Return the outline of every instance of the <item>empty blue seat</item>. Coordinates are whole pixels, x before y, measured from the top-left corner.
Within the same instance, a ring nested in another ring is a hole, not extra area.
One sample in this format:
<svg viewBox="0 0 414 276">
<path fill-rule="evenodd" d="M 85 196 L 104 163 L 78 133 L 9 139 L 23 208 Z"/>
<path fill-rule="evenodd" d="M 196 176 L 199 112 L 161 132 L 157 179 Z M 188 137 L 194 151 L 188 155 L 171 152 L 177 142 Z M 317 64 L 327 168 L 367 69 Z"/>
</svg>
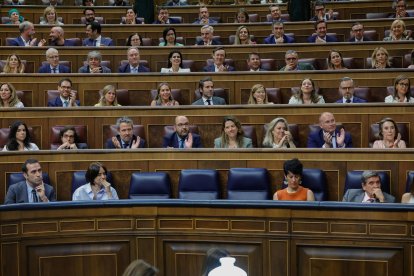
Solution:
<svg viewBox="0 0 414 276">
<path fill-rule="evenodd" d="M 190 199 L 207 200 L 211 200 L 218 199 L 220 194 L 219 176 L 217 170 L 203 169 L 186 169 L 181 171 L 179 180 L 178 195 L 179 199 Z"/>
<path fill-rule="evenodd" d="M 344 189 L 344 195 L 348 189 L 361 189 L 362 187 L 362 182 L 361 178 L 363 171 L 348 171 L 346 177 Z M 376 173 L 380 176 L 381 186 L 381 190 L 389 194 L 390 194 L 390 180 L 388 174 L 384 171 L 376 171 Z"/>
<path fill-rule="evenodd" d="M 302 186 L 311 190 L 314 194 L 315 200 L 318 201 L 326 201 L 328 198 L 328 193 L 326 181 L 326 175 L 324 171 L 319 169 L 311 169 L 307 168 L 309 169 L 303 169 L 302 176 Z M 286 188 L 288 184 L 284 183 L 283 182 L 282 188 Z"/>
<path fill-rule="evenodd" d="M 18 172 L 20 173 L 13 173 L 7 174 L 6 186 L 7 190 L 9 186 L 22 181 L 25 181 L 25 178 L 22 172 Z M 42 174 L 43 178 L 43 182 L 51 185 L 50 179 L 48 174 L 44 172 Z"/>
<path fill-rule="evenodd" d="M 86 171 L 75 171 L 72 176 L 71 191 L 72 196 L 76 189 L 85 184 L 89 182 L 86 181 L 85 175 Z M 112 176 L 110 172 L 108 171 L 107 176 L 107 180 L 113 187 L 114 185 L 114 184 L 112 180 Z"/>
<path fill-rule="evenodd" d="M 142 173 L 136 172 L 131 175 L 129 194 L 129 199 L 166 199 L 171 197 L 171 186 L 170 179 L 168 174 L 163 172 L 152 172 Z"/>
<path fill-rule="evenodd" d="M 263 168 L 230 168 L 228 175 L 227 189 L 228 193 L 228 199 L 233 200 L 264 200 L 269 199 L 269 195 L 270 185 L 269 177 L 267 169 Z"/>
</svg>

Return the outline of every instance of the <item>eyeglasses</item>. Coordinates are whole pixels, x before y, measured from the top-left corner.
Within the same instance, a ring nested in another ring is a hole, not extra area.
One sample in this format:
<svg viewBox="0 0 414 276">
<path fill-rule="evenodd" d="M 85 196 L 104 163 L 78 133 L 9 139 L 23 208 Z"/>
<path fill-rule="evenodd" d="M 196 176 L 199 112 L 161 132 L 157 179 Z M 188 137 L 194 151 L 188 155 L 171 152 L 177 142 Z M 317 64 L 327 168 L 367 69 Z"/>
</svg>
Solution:
<svg viewBox="0 0 414 276">
<path fill-rule="evenodd" d="M 407 83 L 398 83 L 398 85 L 406 87 L 409 87 L 409 84 Z"/>
</svg>

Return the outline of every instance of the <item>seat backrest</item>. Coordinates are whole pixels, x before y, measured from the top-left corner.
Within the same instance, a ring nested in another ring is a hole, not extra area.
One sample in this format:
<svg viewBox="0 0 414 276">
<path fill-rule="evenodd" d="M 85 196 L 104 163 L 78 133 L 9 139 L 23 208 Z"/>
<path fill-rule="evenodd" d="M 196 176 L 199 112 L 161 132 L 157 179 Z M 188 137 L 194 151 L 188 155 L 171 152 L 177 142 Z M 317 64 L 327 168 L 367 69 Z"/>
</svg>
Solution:
<svg viewBox="0 0 414 276">
<path fill-rule="evenodd" d="M 249 14 L 249 22 L 254 23 L 254 22 L 258 22 L 259 16 L 257 13 L 251 13 L 253 14 Z"/>
<path fill-rule="evenodd" d="M 152 40 L 151 38 L 143 37 L 142 40 L 142 46 L 152 46 Z"/>
<path fill-rule="evenodd" d="M 172 125 L 165 125 L 163 131 L 163 137 L 168 136 L 170 136 L 174 131 L 174 126 Z M 189 129 L 190 133 L 192 133 L 199 134 L 199 130 L 197 125 L 189 125 Z"/>
<path fill-rule="evenodd" d="M 129 192 L 129 199 L 166 199 L 171 197 L 171 186 L 170 179 L 168 174 L 164 172 L 148 172 L 144 173 L 134 172 L 131 176 Z"/>
<path fill-rule="evenodd" d="M 354 90 L 354 95 L 357 97 L 367 100 L 367 102 L 371 102 L 372 101 L 371 96 L 370 88 L 368 87 L 355 87 Z"/>
<path fill-rule="evenodd" d="M 6 16 L 2 16 L 1 19 L 1 24 L 6 24 L 10 23 L 11 19 L 10 21 L 10 17 Z"/>
<path fill-rule="evenodd" d="M 361 177 L 363 172 L 364 171 L 348 171 L 346 176 L 344 188 L 344 195 L 348 189 L 361 189 L 362 185 Z M 390 181 L 388 173 L 384 171 L 376 171 L 380 177 L 381 185 L 381 190 L 387 193 L 390 193 Z"/>
<path fill-rule="evenodd" d="M 76 189 L 83 185 L 87 183 L 85 176 L 86 171 L 74 171 L 72 175 L 71 190 L 71 194 L 72 196 Z M 107 180 L 111 185 L 113 187 L 114 187 L 113 178 L 112 179 L 112 174 L 108 171 L 106 176 Z"/>
<path fill-rule="evenodd" d="M 135 125 L 134 123 L 133 128 L 133 134 L 142 138 L 145 138 L 145 129 L 143 125 Z M 110 125 L 110 130 L 105 140 L 117 135 L 118 134 L 118 130 L 117 125 Z"/>
<path fill-rule="evenodd" d="M 46 103 L 51 100 L 53 100 L 60 95 L 60 94 L 59 90 L 47 90 L 47 96 Z M 76 93 L 77 96 L 78 97 L 79 97 L 78 93 Z M 77 90 L 72 90 L 70 91 L 74 91 L 77 92 L 75 91 Z"/>
<path fill-rule="evenodd" d="M 302 184 L 305 187 L 309 189 L 314 193 L 315 199 L 317 201 L 324 201 L 328 199 L 328 194 L 326 180 L 326 176 L 325 172 L 319 169 L 303 169 L 303 173 Z"/>
<path fill-rule="evenodd" d="M 59 64 L 62 65 L 67 66 L 71 71 L 71 62 L 69 61 L 59 61 Z M 40 65 L 44 66 L 50 64 L 46 61 L 42 61 L 42 64 Z"/>
<path fill-rule="evenodd" d="M 387 86 L 387 91 L 388 95 L 393 95 L 395 90 L 394 86 Z M 412 98 L 414 94 L 414 86 L 411 86 L 410 89 L 410 94 Z"/>
<path fill-rule="evenodd" d="M 139 65 L 149 68 L 149 65 L 148 60 L 140 60 L 139 63 Z M 128 64 L 128 60 L 121 60 L 120 62 L 120 66 L 124 66 L 124 65 Z"/>
<path fill-rule="evenodd" d="M 300 144 L 299 141 L 299 128 L 297 124 L 289 124 L 288 128 L 290 133 L 291 133 L 293 139 L 293 143 L 297 146 Z M 266 133 L 269 126 L 268 124 L 264 124 L 263 127 L 263 137 L 264 137 Z"/>
<path fill-rule="evenodd" d="M 377 123 L 373 124 L 372 123 L 370 127 L 369 140 L 369 147 L 373 147 L 372 146 L 375 141 L 376 140 L 380 139 L 379 136 L 379 124 Z M 409 147 L 409 133 L 407 125 L 404 123 L 397 123 L 397 127 L 399 132 L 401 136 L 401 140 L 405 140 L 403 141 L 405 142 L 407 147 Z"/>
<path fill-rule="evenodd" d="M 212 40 L 219 41 L 221 41 L 221 36 L 215 35 L 212 37 Z M 201 40 L 202 42 L 202 37 L 200 36 L 196 36 L 195 42 L 196 44 L 200 42 Z"/>
<path fill-rule="evenodd" d="M 176 41 L 177 43 L 181 43 L 181 44 L 185 45 L 185 41 L 184 37 L 180 36 L 181 37 L 176 37 Z M 164 42 L 164 38 L 162 37 L 159 38 L 159 43 L 160 43 Z"/>
<path fill-rule="evenodd" d="M 111 69 L 111 65 L 110 60 L 102 60 L 101 62 L 101 66 L 104 66 Z M 88 61 L 86 60 L 87 61 L 83 61 L 83 66 L 84 66 L 88 65 Z"/>
<path fill-rule="evenodd" d="M 181 199 L 208 200 L 218 199 L 220 194 L 219 175 L 216 170 L 204 169 L 186 169 L 181 171 L 179 180 L 178 191 L 178 197 Z"/>
<path fill-rule="evenodd" d="M 275 59 L 271 58 L 267 59 L 260 59 L 261 63 L 261 68 L 268 71 L 275 71 L 277 70 L 276 61 Z"/>
<path fill-rule="evenodd" d="M 252 141 L 253 147 L 256 148 L 258 147 L 257 140 L 257 136 L 255 127 L 251 125 L 242 125 L 243 133 L 244 131 L 244 136 L 251 139 Z"/>
<path fill-rule="evenodd" d="M 228 40 L 229 40 L 229 44 L 232 45 L 234 44 L 235 40 L 235 35 L 229 35 Z M 250 35 L 250 39 L 251 41 L 255 41 L 255 39 L 254 35 Z"/>
<path fill-rule="evenodd" d="M 385 12 L 381 12 L 379 13 L 366 13 L 366 19 L 375 19 L 384 18 L 388 18 L 389 14 L 390 13 Z"/>
<path fill-rule="evenodd" d="M 50 140 L 51 148 L 52 150 L 58 148 L 62 143 L 60 137 L 60 131 L 66 127 L 67 126 L 60 125 L 56 125 L 58 126 L 53 126 L 51 127 Z M 77 135 L 79 139 L 78 143 L 83 143 L 87 144 L 87 126 L 85 125 L 76 125 L 72 127 L 74 127 L 76 131 Z"/>
<path fill-rule="evenodd" d="M 213 95 L 219 97 L 223 98 L 226 102 L 228 104 L 229 104 L 229 100 L 228 93 L 224 88 L 214 88 L 214 92 Z M 201 98 L 201 94 L 198 88 L 197 90 L 196 88 L 195 93 L 195 100 L 197 100 Z"/>
<path fill-rule="evenodd" d="M 273 102 L 275 104 L 282 104 L 282 94 L 280 90 L 280 88 L 265 88 L 268 97 L 268 101 L 271 102 Z"/>
<path fill-rule="evenodd" d="M 25 181 L 25 178 L 22 172 L 19 172 L 15 173 L 6 173 L 7 177 L 6 182 L 6 189 L 10 188 L 9 187 L 9 186 L 22 181 Z M 43 178 L 43 182 L 48 184 L 51 185 L 50 179 L 48 173 L 44 172 L 42 174 Z"/>
<path fill-rule="evenodd" d="M 224 64 L 230 66 L 235 67 L 235 64 L 233 59 L 227 58 L 226 57 Z M 214 63 L 213 59 L 207 59 L 206 62 L 207 66 L 213 65 Z"/>
<path fill-rule="evenodd" d="M 229 200 L 265 200 L 269 199 L 269 195 L 270 185 L 269 177 L 267 169 L 263 168 L 231 168 L 228 174 L 227 191 Z"/>
<path fill-rule="evenodd" d="M 66 38 L 67 42 L 68 41 L 74 42 L 72 43 L 76 46 L 82 46 L 82 40 L 80 38 L 76 38 L 76 37 L 74 38 Z"/>
<path fill-rule="evenodd" d="M 406 183 L 406 187 L 405 192 L 410 192 L 411 190 L 412 184 L 413 186 L 414 176 L 414 171 L 409 171 L 407 175 Z"/>
<path fill-rule="evenodd" d="M 96 16 L 95 19 L 95 20 L 101 24 L 101 25 L 104 24 L 104 21 L 103 17 Z M 83 15 L 83 17 L 81 17 L 81 24 L 86 24 L 86 19 Z"/>
</svg>

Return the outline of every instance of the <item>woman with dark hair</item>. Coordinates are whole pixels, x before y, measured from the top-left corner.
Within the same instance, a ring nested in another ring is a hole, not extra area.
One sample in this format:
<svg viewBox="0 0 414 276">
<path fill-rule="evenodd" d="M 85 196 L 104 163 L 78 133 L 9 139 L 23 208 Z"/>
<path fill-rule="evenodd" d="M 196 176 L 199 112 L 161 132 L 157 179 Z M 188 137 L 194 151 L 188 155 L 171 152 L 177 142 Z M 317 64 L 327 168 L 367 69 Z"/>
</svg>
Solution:
<svg viewBox="0 0 414 276">
<path fill-rule="evenodd" d="M 395 78 L 394 83 L 394 91 L 393 95 L 390 95 L 385 98 L 385 103 L 414 103 L 414 99 L 410 94 L 410 80 L 407 76 L 401 75 L 400 75 Z"/>
<path fill-rule="evenodd" d="M 171 89 L 169 85 L 169 84 L 164 82 L 159 85 L 157 89 L 157 95 L 155 99 L 151 102 L 151 106 L 175 106 L 180 104 L 175 100 L 174 99 L 171 93 Z"/>
<path fill-rule="evenodd" d="M 141 35 L 137 33 L 133 33 L 135 34 L 131 34 L 127 39 L 126 46 L 143 46 L 143 43 Z"/>
<path fill-rule="evenodd" d="M 270 122 L 267 129 L 262 145 L 266 148 L 296 148 L 296 147 L 293 141 L 292 135 L 289 131 L 288 123 L 286 119 L 282 117 L 277 117 Z"/>
<path fill-rule="evenodd" d="M 253 147 L 251 138 L 244 137 L 244 133 L 240 121 L 236 117 L 230 116 L 226 116 L 223 120 L 221 134 L 222 135 L 214 140 L 214 148 L 251 148 Z"/>
<path fill-rule="evenodd" d="M 84 200 L 106 200 L 119 199 L 116 191 L 106 179 L 108 171 L 104 165 L 98 162 L 92 162 L 89 166 L 85 174 L 85 176 L 87 183 L 77 188 L 73 194 L 72 199 L 73 201 Z"/>
<path fill-rule="evenodd" d="M 289 103 L 290 104 L 320 104 L 325 103 L 324 98 L 321 96 L 316 92 L 316 88 L 313 80 L 309 78 L 304 78 L 301 83 L 301 86 L 298 92 L 290 98 Z"/>
<path fill-rule="evenodd" d="M 159 46 L 184 46 L 183 44 L 179 43 L 176 42 L 176 32 L 174 28 L 172 27 L 168 27 L 164 29 L 163 34 L 163 42 L 161 42 L 160 41 Z"/>
<path fill-rule="evenodd" d="M 207 252 L 202 268 L 202 272 L 201 276 L 208 276 L 208 275 L 211 271 L 212 270 L 220 266 L 220 258 L 224 257 L 228 257 L 231 255 L 230 254 L 227 250 L 219 248 L 210 248 Z"/>
<path fill-rule="evenodd" d="M 345 66 L 341 52 L 340 52 L 336 50 L 332 50 L 329 52 L 328 59 L 328 69 L 331 70 L 340 70 L 349 69 L 345 67 Z"/>
<path fill-rule="evenodd" d="M 62 144 L 56 149 L 59 150 L 80 149 L 87 149 L 87 145 L 84 143 L 79 143 L 79 138 L 75 128 L 72 126 L 65 126 L 60 132 L 60 139 Z"/>
<path fill-rule="evenodd" d="M 182 63 L 182 56 L 181 52 L 177 50 L 174 50 L 170 52 L 168 57 L 167 68 L 161 68 L 161 73 L 166 73 L 185 72 L 191 72 L 190 68 L 182 68 L 183 64 Z"/>
<path fill-rule="evenodd" d="M 10 127 L 10 131 L 8 137 L 8 142 L 3 149 L 3 151 L 28 151 L 39 150 L 38 146 L 35 144 L 30 142 L 30 134 L 27 126 L 24 122 L 20 121 L 15 121 Z"/>
<path fill-rule="evenodd" d="M 280 190 L 275 193 L 272 200 L 284 200 L 307 201 L 313 201 L 315 200 L 313 192 L 309 189 L 301 186 L 302 181 L 303 165 L 297 158 L 293 158 L 295 159 L 284 161 L 284 168 L 285 181 L 288 186 L 284 189 Z"/>
<path fill-rule="evenodd" d="M 16 90 L 12 84 L 10 83 L 3 83 L 1 84 L 0 85 L 0 106 L 1 108 L 10 107 L 15 107 L 19 108 L 24 107 L 24 104 L 20 101 L 18 97 L 17 98 Z"/>
<path fill-rule="evenodd" d="M 404 140 L 401 140 L 401 135 L 399 132 L 396 122 L 391 118 L 384 118 L 378 123 L 379 127 L 379 137 L 380 139 L 375 141 L 373 145 L 373 148 L 379 149 L 390 148 L 406 148 L 406 144 Z"/>
<path fill-rule="evenodd" d="M 124 24 L 133 25 L 140 24 L 144 24 L 144 22 L 143 22 L 137 18 L 137 14 L 135 12 L 132 8 L 128 8 L 126 12 L 125 18 L 123 19 L 122 19 L 120 24 Z"/>
</svg>

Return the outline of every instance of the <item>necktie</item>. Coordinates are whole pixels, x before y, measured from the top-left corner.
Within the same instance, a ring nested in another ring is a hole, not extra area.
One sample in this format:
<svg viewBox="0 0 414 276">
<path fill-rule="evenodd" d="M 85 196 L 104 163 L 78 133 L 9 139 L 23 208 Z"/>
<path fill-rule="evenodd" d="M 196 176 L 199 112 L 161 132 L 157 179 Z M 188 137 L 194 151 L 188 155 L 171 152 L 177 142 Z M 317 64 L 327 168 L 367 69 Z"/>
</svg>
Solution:
<svg viewBox="0 0 414 276">
<path fill-rule="evenodd" d="M 351 101 L 352 100 L 348 99 L 347 98 L 346 103 L 351 103 Z"/>
<path fill-rule="evenodd" d="M 374 203 L 376 200 L 373 198 L 369 198 L 368 201 L 370 203 Z"/>
<path fill-rule="evenodd" d="M 184 139 L 180 139 L 179 142 L 179 148 L 184 148 Z"/>
<path fill-rule="evenodd" d="M 97 45 L 97 41 L 95 40 L 93 40 L 93 46 L 96 46 Z"/>
<path fill-rule="evenodd" d="M 68 107 L 69 106 L 69 102 L 66 100 L 63 102 L 64 106 L 64 107 Z"/>
<path fill-rule="evenodd" d="M 32 194 L 33 202 L 38 202 L 38 199 L 37 194 L 35 189 L 32 189 Z"/>
<path fill-rule="evenodd" d="M 53 67 L 52 69 L 52 73 L 56 73 L 56 69 L 57 71 L 56 67 Z"/>
<path fill-rule="evenodd" d="M 128 144 L 127 143 L 123 143 L 123 148 L 128 148 Z"/>
<path fill-rule="evenodd" d="M 333 148 L 337 148 L 336 138 L 336 134 L 334 133 L 332 137 L 332 146 Z"/>
<path fill-rule="evenodd" d="M 211 105 L 211 101 L 212 100 L 208 99 L 206 101 L 208 105 Z"/>
</svg>

